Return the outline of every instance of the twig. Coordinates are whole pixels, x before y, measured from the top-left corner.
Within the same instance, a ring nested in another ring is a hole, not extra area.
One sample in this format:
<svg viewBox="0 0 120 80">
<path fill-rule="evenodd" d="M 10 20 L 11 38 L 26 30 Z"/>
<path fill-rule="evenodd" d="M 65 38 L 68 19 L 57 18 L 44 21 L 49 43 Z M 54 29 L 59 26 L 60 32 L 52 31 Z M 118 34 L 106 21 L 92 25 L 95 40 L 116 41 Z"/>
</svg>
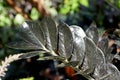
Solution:
<svg viewBox="0 0 120 80">
<path fill-rule="evenodd" d="M 16 54 L 14 55 L 10 55 L 10 56 L 5 58 L 5 61 L 2 61 L 2 65 L 0 67 L 0 77 L 4 77 L 6 73 L 4 72 L 7 71 L 7 68 L 10 64 L 12 62 L 20 59 L 19 56 L 23 55 L 21 54 Z"/>
</svg>

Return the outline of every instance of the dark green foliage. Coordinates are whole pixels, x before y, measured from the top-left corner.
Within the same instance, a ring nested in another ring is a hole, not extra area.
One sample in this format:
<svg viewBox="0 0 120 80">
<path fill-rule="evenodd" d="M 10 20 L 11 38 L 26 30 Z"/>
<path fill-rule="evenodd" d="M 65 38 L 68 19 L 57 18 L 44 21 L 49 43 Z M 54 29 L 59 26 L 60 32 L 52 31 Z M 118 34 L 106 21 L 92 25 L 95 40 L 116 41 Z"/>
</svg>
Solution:
<svg viewBox="0 0 120 80">
<path fill-rule="evenodd" d="M 78 72 L 78 74 L 80 74 L 90 80 L 91 79 L 95 79 L 101 80 L 99 79 L 106 80 L 119 80 L 119 76 L 120 74 L 116 67 L 112 64 L 110 63 L 108 59 L 107 59 L 109 55 L 106 55 L 106 53 L 108 54 L 110 53 L 106 51 L 109 49 L 104 50 L 103 45 L 99 45 L 99 48 L 96 44 L 98 43 L 98 32 L 95 26 L 97 25 L 93 24 L 88 28 L 85 35 L 85 32 L 78 26 L 72 25 L 74 26 L 69 26 L 62 22 L 56 22 L 52 19 L 48 17 L 46 17 L 40 22 L 28 21 L 22 24 L 20 31 L 20 36 L 21 36 L 23 41 L 21 42 L 13 43 L 10 47 L 12 48 L 26 50 L 31 50 L 31 51 L 26 53 L 22 53 L 22 56 L 19 57 L 22 59 L 29 58 L 37 55 L 44 54 L 50 54 L 50 56 L 45 56 L 42 58 L 41 56 L 38 60 L 44 59 L 42 60 L 47 60 L 51 59 L 61 61 L 63 65 L 61 66 L 70 66 Z M 104 70 L 104 72 L 101 71 Z"/>
</svg>

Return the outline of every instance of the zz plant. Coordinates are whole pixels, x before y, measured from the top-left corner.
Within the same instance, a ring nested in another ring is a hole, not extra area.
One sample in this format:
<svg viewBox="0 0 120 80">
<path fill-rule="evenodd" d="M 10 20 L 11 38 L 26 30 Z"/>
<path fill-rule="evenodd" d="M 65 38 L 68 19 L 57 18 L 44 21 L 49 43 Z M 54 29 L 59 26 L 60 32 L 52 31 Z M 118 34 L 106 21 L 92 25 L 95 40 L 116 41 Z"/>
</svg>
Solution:
<svg viewBox="0 0 120 80">
<path fill-rule="evenodd" d="M 48 60 L 50 59 L 60 61 L 63 63 L 57 65 L 57 67 L 71 66 L 71 67 L 78 72 L 74 75 L 79 74 L 80 74 L 87 78 L 89 80 L 119 80 L 120 78 L 120 73 L 118 70 L 110 61 L 113 57 L 110 57 L 110 50 L 108 47 L 108 40 L 107 38 L 101 39 L 102 40 L 98 42 L 98 37 L 99 39 L 97 28 L 94 22 L 91 24 L 89 28 L 85 31 L 80 27 L 75 25 L 68 25 L 63 22 L 58 22 L 48 17 L 47 17 L 40 21 L 27 21 L 22 24 L 20 28 L 19 34 L 21 38 L 21 40 L 13 43 L 10 43 L 10 48 L 18 49 L 23 50 L 30 50 L 29 52 L 17 54 L 7 57 L 9 58 L 6 57 L 5 61 L 2 62 L 2 66 L 0 66 L 0 76 L 3 77 L 5 76 L 5 71 L 7 71 L 7 68 L 6 68 L 10 63 L 11 62 L 15 60 L 24 59 L 33 57 L 37 55 L 44 54 L 50 54 L 50 56 L 45 56 L 41 57 L 41 55 L 38 60 Z"/>
</svg>

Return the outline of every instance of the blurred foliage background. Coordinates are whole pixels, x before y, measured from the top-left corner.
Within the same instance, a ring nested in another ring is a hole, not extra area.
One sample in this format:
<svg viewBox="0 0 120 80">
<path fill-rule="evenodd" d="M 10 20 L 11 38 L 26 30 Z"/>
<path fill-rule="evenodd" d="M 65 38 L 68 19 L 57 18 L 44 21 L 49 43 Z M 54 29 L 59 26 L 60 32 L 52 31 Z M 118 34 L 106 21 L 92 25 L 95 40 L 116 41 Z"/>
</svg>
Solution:
<svg viewBox="0 0 120 80">
<path fill-rule="evenodd" d="M 95 21 L 98 27 L 99 28 L 107 30 L 108 29 L 119 29 L 120 27 L 120 0 L 0 0 L 0 61 L 4 59 L 5 57 L 6 56 L 17 53 L 17 51 L 12 50 L 6 47 L 6 44 L 16 39 L 14 37 L 18 30 L 18 26 L 24 22 L 26 20 L 40 20 L 45 16 L 50 16 L 58 20 L 62 20 L 66 22 L 67 24 L 72 25 L 78 25 L 82 27 L 85 29 L 89 26 L 92 21 Z M 31 80 L 32 80 L 32 78 L 28 79 Z M 26 80 L 24 79 L 19 79 L 22 80 Z"/>
</svg>

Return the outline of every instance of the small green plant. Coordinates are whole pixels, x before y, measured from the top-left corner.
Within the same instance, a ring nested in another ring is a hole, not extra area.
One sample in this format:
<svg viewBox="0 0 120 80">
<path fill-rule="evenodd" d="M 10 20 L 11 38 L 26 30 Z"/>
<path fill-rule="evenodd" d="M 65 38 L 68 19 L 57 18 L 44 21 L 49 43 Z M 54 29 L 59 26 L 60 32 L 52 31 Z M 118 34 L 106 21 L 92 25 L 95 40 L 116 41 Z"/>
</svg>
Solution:
<svg viewBox="0 0 120 80">
<path fill-rule="evenodd" d="M 56 22 L 52 19 L 48 17 L 46 18 L 44 18 L 41 22 L 37 21 L 28 21 L 24 22 L 20 28 L 19 35 L 20 33 L 21 40 L 16 42 L 12 43 L 9 44 L 11 48 L 23 50 L 30 50 L 29 52 L 17 54 L 5 59 L 5 60 L 2 64 L 0 71 L 1 74 L 5 74 L 0 76 L 3 77 L 5 76 L 6 67 L 8 67 L 3 65 L 7 65 L 11 62 L 15 60 L 24 59 L 33 57 L 37 55 L 45 54 L 49 54 L 49 56 L 39 56 L 39 59 L 37 60 L 52 60 L 61 61 L 62 63 L 57 65 L 56 67 L 62 67 L 69 66 L 73 68 L 73 69 L 77 71 L 75 75 L 80 74 L 89 80 L 119 80 L 120 76 L 120 74 L 117 68 L 112 64 L 111 64 L 109 60 L 110 60 L 114 57 L 109 57 L 110 51 L 108 47 L 108 42 L 106 38 L 101 40 L 99 43 L 99 46 L 97 46 L 98 42 L 98 37 L 99 39 L 97 28 L 94 22 L 91 24 L 89 28 L 85 31 L 80 27 L 75 25 L 72 25 L 70 26 L 61 21 L 57 22 Z M 13 57 L 17 55 L 17 57 L 13 58 Z M 4 67 L 4 69 L 1 68 Z"/>
<path fill-rule="evenodd" d="M 28 78 L 24 78 L 19 80 L 34 80 L 34 78 L 32 77 Z"/>
</svg>

